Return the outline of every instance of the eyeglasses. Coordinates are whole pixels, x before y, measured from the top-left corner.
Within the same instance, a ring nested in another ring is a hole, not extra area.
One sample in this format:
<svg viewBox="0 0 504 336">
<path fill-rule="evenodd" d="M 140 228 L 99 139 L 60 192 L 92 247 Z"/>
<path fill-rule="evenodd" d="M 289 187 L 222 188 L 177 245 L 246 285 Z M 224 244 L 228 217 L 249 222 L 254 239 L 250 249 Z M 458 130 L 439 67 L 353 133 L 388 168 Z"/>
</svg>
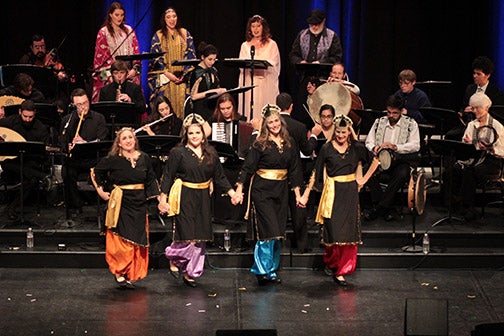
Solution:
<svg viewBox="0 0 504 336">
<path fill-rule="evenodd" d="M 409 81 L 404 80 L 406 81 L 399 81 L 399 84 L 400 86 L 405 85 L 407 86 L 413 83 Z"/>
<path fill-rule="evenodd" d="M 77 103 L 73 104 L 78 107 L 83 107 L 88 105 L 89 103 L 89 101 L 84 101 L 86 102 Z"/>
</svg>

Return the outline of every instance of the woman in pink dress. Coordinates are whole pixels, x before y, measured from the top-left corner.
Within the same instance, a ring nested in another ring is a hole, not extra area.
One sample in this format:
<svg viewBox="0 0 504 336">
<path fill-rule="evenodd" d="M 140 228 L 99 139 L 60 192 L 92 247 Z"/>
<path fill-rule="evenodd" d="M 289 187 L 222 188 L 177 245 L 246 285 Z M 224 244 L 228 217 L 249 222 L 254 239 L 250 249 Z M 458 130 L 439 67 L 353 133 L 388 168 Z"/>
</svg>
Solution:
<svg viewBox="0 0 504 336">
<path fill-rule="evenodd" d="M 115 57 L 121 55 L 128 55 L 139 54 L 139 44 L 135 33 L 131 26 L 125 24 L 125 9 L 121 3 L 117 2 L 113 2 L 109 7 L 104 24 L 98 32 L 96 40 L 93 67 L 93 81 L 92 102 L 98 102 L 101 88 L 112 81 L 110 70 L 111 65 L 115 61 Z M 141 63 L 139 59 L 130 63 L 127 79 L 131 80 L 136 84 L 141 85 L 140 80 Z"/>
<path fill-rule="evenodd" d="M 239 99 L 239 105 L 243 105 L 240 110 L 247 120 L 251 119 L 250 109 L 251 93 L 253 90 L 253 105 L 258 108 L 254 108 L 254 114 L 260 115 L 262 107 L 268 104 L 274 104 L 279 93 L 279 78 L 281 67 L 280 53 L 277 44 L 271 37 L 269 25 L 265 18 L 258 15 L 253 15 L 248 21 L 246 31 L 246 41 L 242 43 L 239 55 L 239 59 L 251 59 L 251 55 L 252 47 L 254 47 L 254 60 L 266 60 L 272 65 L 266 69 L 254 69 L 253 83 L 255 87 L 251 90 L 244 93 L 245 99 L 241 93 Z M 238 86 L 248 86 L 252 84 L 250 67 L 246 69 L 241 69 L 240 73 Z"/>
</svg>

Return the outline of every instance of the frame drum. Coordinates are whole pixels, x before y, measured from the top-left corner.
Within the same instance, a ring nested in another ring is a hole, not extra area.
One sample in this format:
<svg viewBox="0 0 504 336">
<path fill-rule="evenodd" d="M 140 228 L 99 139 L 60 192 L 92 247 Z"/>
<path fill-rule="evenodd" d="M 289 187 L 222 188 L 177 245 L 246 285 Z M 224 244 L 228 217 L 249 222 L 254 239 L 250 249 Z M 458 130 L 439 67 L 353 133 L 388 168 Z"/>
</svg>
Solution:
<svg viewBox="0 0 504 336">
<path fill-rule="evenodd" d="M 352 98 L 349 90 L 341 84 L 337 82 L 328 82 L 319 86 L 312 95 L 308 97 L 308 102 L 309 112 L 313 120 L 320 124 L 320 119 L 319 115 L 320 107 L 325 104 L 328 104 L 333 106 L 335 110 L 335 114 L 341 114 L 348 115 L 352 105 Z"/>
<path fill-rule="evenodd" d="M 396 152 L 391 149 L 387 148 L 383 148 L 378 151 L 377 155 L 379 162 L 380 160 L 380 165 L 383 170 L 388 170 L 392 165 L 397 156 Z"/>
<path fill-rule="evenodd" d="M 411 173 L 408 189 L 408 208 L 412 210 L 416 209 L 418 215 L 422 215 L 424 210 L 426 198 L 426 183 L 424 173 L 421 172 L 417 174 Z"/>
</svg>

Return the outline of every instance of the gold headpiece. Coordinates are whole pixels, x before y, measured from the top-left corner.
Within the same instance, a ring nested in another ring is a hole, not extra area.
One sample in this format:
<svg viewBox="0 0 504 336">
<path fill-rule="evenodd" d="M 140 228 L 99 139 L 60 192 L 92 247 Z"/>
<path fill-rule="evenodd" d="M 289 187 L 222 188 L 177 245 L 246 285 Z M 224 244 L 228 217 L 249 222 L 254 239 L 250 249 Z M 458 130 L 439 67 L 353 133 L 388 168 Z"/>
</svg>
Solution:
<svg viewBox="0 0 504 336">
<path fill-rule="evenodd" d="M 337 114 L 333 119 L 332 123 L 337 127 L 351 126 L 353 125 L 353 121 L 347 116 L 342 114 Z"/>
<path fill-rule="evenodd" d="M 261 114 L 264 119 L 276 113 L 277 114 L 279 114 L 281 111 L 280 107 L 279 107 L 276 105 L 270 104 L 268 104 L 263 107 L 262 112 Z"/>
<path fill-rule="evenodd" d="M 195 113 L 191 113 L 186 117 L 185 118 L 183 122 L 183 127 L 186 128 L 193 124 L 198 124 L 202 125 L 206 122 L 205 121 L 200 115 Z"/>
<path fill-rule="evenodd" d="M 334 117 L 332 122 L 335 126 L 334 129 L 335 132 L 337 127 L 349 127 L 350 132 L 354 140 L 357 140 L 358 138 L 352 126 L 353 125 L 353 121 L 347 115 L 339 114 Z"/>
</svg>

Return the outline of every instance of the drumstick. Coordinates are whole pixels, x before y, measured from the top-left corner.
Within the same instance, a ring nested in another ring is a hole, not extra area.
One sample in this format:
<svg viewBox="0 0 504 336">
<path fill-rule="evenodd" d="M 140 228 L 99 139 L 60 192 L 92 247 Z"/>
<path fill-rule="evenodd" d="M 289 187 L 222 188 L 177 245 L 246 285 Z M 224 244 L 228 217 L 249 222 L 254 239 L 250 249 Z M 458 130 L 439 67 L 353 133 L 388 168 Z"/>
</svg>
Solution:
<svg viewBox="0 0 504 336">
<path fill-rule="evenodd" d="M 303 106 L 304 109 L 308 114 L 314 123 L 315 124 L 319 124 L 313 117 L 310 113 L 306 105 L 304 103 Z"/>
</svg>

